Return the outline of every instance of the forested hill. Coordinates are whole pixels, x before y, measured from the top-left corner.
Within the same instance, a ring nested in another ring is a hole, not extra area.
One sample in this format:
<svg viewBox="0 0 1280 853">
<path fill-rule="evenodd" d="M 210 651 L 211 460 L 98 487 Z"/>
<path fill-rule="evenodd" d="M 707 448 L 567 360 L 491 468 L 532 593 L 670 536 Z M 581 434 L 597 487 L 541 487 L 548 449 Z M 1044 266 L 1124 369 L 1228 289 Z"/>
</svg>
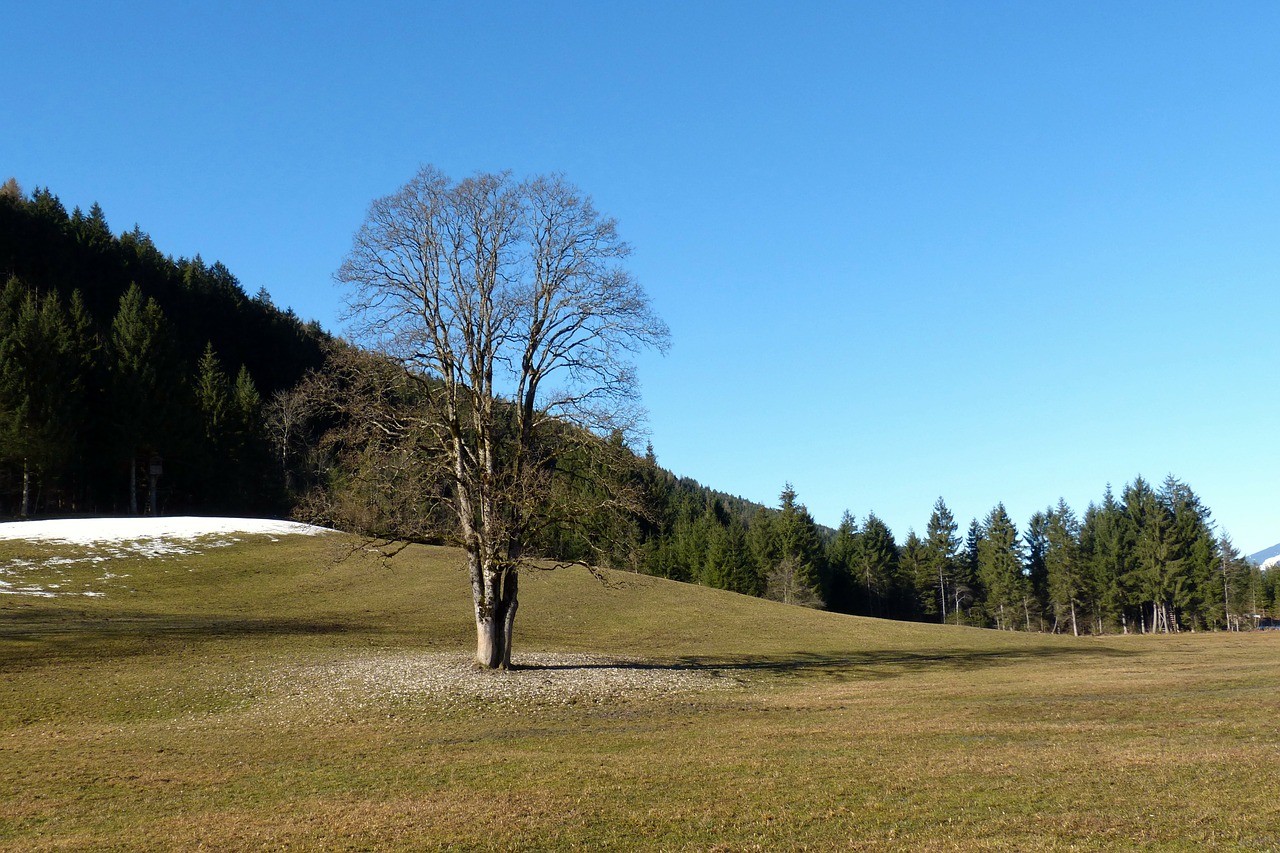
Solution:
<svg viewBox="0 0 1280 853">
<path fill-rule="evenodd" d="M 225 265 L 163 255 L 140 228 L 114 235 L 100 206 L 69 212 L 47 188 L 25 195 L 12 179 L 0 188 L 0 489 L 6 513 L 141 512 L 154 494 L 158 511 L 288 511 L 288 502 L 278 470 L 273 476 L 265 419 L 266 405 L 274 393 L 291 387 L 322 362 L 326 332 L 273 305 L 265 288 L 251 299 Z M 153 490 L 148 481 L 154 464 L 162 472 Z"/>
<path fill-rule="evenodd" d="M 154 298 L 173 330 L 179 357 L 193 364 L 199 359 L 206 344 L 211 342 L 222 363 L 234 370 L 245 364 L 262 394 L 294 385 L 305 371 L 322 363 L 321 342 L 327 337 L 316 322 L 304 323 L 289 309 L 281 310 L 274 306 L 264 287 L 251 299 L 234 276 L 221 262 L 206 264 L 200 257 L 175 259 L 161 253 L 139 226 L 114 236 L 100 207 L 95 203 L 86 215 L 77 208 L 68 214 L 58 198 L 45 188 L 25 197 L 9 183 L 10 189 L 0 193 L 0 285 L 12 277 L 43 294 L 57 292 L 64 307 L 78 289 L 87 312 L 99 329 L 108 329 L 129 286 L 136 282 L 144 299 Z"/>
</svg>

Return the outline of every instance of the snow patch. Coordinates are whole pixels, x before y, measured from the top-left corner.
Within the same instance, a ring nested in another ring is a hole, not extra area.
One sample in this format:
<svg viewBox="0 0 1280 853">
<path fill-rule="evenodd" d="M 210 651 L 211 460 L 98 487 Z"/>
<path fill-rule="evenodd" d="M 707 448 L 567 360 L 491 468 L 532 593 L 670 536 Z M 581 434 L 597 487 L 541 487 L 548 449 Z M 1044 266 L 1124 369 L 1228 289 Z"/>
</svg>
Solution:
<svg viewBox="0 0 1280 853">
<path fill-rule="evenodd" d="M 281 520 L 225 517 L 187 517 L 146 517 L 53 519 L 0 523 L 0 540 L 30 540 L 82 545 L 112 542 L 134 542 L 142 540 L 192 539 L 198 537 L 223 534 L 313 535 L 328 532 L 327 528 Z"/>
<path fill-rule="evenodd" d="M 0 595 L 20 595 L 46 598 L 71 595 L 100 597 L 106 594 L 96 589 L 83 589 L 127 577 L 98 565 L 115 559 L 175 555 L 194 555 L 205 549 L 228 546 L 239 541 L 234 534 L 267 534 L 275 541 L 281 535 L 314 535 L 329 532 L 326 528 L 281 520 L 222 517 L 131 517 L 62 519 L 0 523 L 0 540 L 53 543 L 93 548 L 93 552 L 75 557 L 61 556 L 38 560 L 15 558 L 0 564 Z M 95 567 L 91 580 L 75 568 L 84 564 Z M 70 591 L 71 586 L 81 587 L 82 591 Z"/>
</svg>

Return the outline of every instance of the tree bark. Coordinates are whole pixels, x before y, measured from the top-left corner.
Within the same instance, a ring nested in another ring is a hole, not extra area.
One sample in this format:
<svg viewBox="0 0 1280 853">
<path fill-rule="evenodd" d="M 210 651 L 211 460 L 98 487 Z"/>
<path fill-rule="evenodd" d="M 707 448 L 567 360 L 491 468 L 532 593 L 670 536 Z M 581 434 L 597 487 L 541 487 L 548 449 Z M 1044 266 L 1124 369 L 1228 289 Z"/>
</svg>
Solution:
<svg viewBox="0 0 1280 853">
<path fill-rule="evenodd" d="M 946 602 L 946 598 L 945 577 L 942 569 L 940 567 L 939 571 L 941 612 L 941 619 L 942 623 L 946 622 L 947 611 Z"/>
<path fill-rule="evenodd" d="M 137 461 L 135 456 L 131 456 L 130 461 L 130 499 L 129 506 L 131 515 L 138 516 L 137 489 Z"/>
<path fill-rule="evenodd" d="M 510 669 L 514 621 L 518 605 L 518 576 L 515 568 L 498 568 L 483 565 L 483 561 L 476 555 L 472 560 L 472 581 L 477 637 L 476 663 L 485 669 Z"/>
<path fill-rule="evenodd" d="M 21 498 L 20 517 L 27 518 L 29 514 L 30 500 L 30 467 L 29 460 L 24 457 L 23 464 L 23 481 Z"/>
</svg>

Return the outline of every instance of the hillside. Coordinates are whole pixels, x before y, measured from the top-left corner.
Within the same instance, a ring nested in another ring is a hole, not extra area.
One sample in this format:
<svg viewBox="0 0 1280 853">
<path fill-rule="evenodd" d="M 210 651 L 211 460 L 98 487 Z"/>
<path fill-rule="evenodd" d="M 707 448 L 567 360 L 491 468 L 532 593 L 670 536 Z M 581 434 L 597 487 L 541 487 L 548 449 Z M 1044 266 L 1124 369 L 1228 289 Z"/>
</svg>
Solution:
<svg viewBox="0 0 1280 853">
<path fill-rule="evenodd" d="M 98 333 L 106 335 L 130 285 L 137 284 L 144 299 L 154 299 L 170 324 L 179 360 L 194 366 L 208 342 L 232 373 L 245 364 L 263 395 L 294 385 L 307 369 L 320 365 L 322 345 L 329 336 L 318 326 L 274 305 L 264 285 L 251 299 L 232 272 L 220 262 L 209 264 L 199 257 L 176 259 L 164 253 L 138 225 L 127 231 L 113 232 L 102 209 L 95 204 L 88 214 L 77 209 L 68 214 L 57 196 L 47 189 L 37 189 L 28 199 L 0 192 L 0 285 L 12 277 L 44 294 L 56 291 L 65 307 L 77 290 Z"/>
<path fill-rule="evenodd" d="M 1252 562 L 1259 565 L 1267 565 L 1270 563 L 1274 563 L 1276 558 L 1280 556 L 1280 543 L 1250 555 L 1248 559 Z"/>
<path fill-rule="evenodd" d="M 317 326 L 275 306 L 264 288 L 252 299 L 223 264 L 163 255 L 141 229 L 113 234 L 100 207 L 69 213 L 47 188 L 24 198 L 11 182 L 0 193 L 0 508 L 16 516 L 95 512 L 184 511 L 287 512 L 290 497 L 268 433 L 273 395 L 298 383 L 307 371 L 320 365 L 329 336 Z"/>
<path fill-rule="evenodd" d="M 145 613 L 182 622 L 195 618 L 215 626 L 221 620 L 308 621 L 329 626 L 317 634 L 342 633 L 344 646 L 356 634 L 430 648 L 468 649 L 474 637 L 464 555 L 452 548 L 415 545 L 387 560 L 370 551 L 349 548 L 356 541 L 334 531 L 319 537 L 287 536 L 281 528 L 260 527 L 241 532 L 217 519 L 123 519 L 127 526 L 92 520 L 0 524 L 0 575 L 39 593 L 39 606 L 22 594 L 4 601 L 10 630 L 24 625 L 39 634 L 61 619 L 88 620 L 100 630 Z M 516 646 L 529 651 L 577 651 L 675 661 L 827 654 L 843 656 L 872 647 L 880 651 L 945 647 L 955 653 L 978 650 L 1044 648 L 1053 638 L 861 618 L 803 608 L 645 575 L 603 570 L 604 583 L 582 568 L 524 573 Z M 145 618 L 132 626 L 136 642 L 149 643 Z"/>
</svg>

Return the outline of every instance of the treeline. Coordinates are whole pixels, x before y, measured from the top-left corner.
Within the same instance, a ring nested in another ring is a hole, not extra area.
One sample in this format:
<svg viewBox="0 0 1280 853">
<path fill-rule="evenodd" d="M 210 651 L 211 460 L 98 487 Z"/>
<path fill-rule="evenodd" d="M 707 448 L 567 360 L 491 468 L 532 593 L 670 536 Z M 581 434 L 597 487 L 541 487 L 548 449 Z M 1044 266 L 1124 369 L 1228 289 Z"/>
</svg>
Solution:
<svg viewBox="0 0 1280 853">
<path fill-rule="evenodd" d="M 847 513 L 835 531 L 819 526 L 788 484 L 774 509 L 709 489 L 659 467 L 651 446 L 642 457 L 627 450 L 620 433 L 600 441 L 566 430 L 545 453 L 542 471 L 551 481 L 545 525 L 526 543 L 528 553 L 553 560 L 584 562 L 852 614 L 1015 630 L 1085 634 L 1250 628 L 1280 616 L 1280 572 L 1263 573 L 1214 530 L 1211 513 L 1189 486 L 1169 476 L 1158 490 L 1138 477 L 1117 497 L 1108 491 L 1080 517 L 1063 501 L 1034 514 L 1021 530 L 1001 504 L 961 532 L 945 501 L 938 499 L 922 536 L 910 530 L 903 542 L 873 513 L 860 521 Z M 335 349 L 329 365 L 294 391 L 294 439 L 287 452 L 292 482 L 300 486 L 300 511 L 306 519 L 389 539 L 449 542 L 455 523 L 442 483 L 432 482 L 422 462 L 430 383 L 412 382 L 399 368 L 374 356 Z"/>
<path fill-rule="evenodd" d="M 0 188 L 0 497 L 8 515 L 193 511 L 288 512 L 289 500 L 269 437 L 271 398 L 322 362 L 323 331 L 274 306 L 265 290 L 251 300 L 223 264 L 163 256 L 139 228 L 114 236 L 96 203 L 86 215 L 77 208 L 69 215 L 55 195 L 43 188 L 26 197 L 12 179 Z"/>
<path fill-rule="evenodd" d="M 949 623 L 1010 630 L 1083 634 L 1243 629 L 1280 622 L 1280 572 L 1263 572 L 1239 553 L 1228 537 L 1215 534 L 1210 511 L 1187 484 L 1169 476 L 1157 490 L 1139 476 L 1117 497 L 1109 489 L 1079 517 L 1063 500 L 1034 514 L 1020 530 L 1001 503 L 983 519 L 970 522 L 962 538 L 958 523 L 942 498 L 935 504 L 923 537 L 910 530 L 902 543 L 874 512 L 860 522 L 847 513 L 834 533 L 818 526 L 787 485 L 775 510 L 758 509 L 749 516 L 729 511 L 716 497 L 686 491 L 665 506 L 667 520 L 639 549 L 642 572 L 860 615 Z"/>
</svg>

